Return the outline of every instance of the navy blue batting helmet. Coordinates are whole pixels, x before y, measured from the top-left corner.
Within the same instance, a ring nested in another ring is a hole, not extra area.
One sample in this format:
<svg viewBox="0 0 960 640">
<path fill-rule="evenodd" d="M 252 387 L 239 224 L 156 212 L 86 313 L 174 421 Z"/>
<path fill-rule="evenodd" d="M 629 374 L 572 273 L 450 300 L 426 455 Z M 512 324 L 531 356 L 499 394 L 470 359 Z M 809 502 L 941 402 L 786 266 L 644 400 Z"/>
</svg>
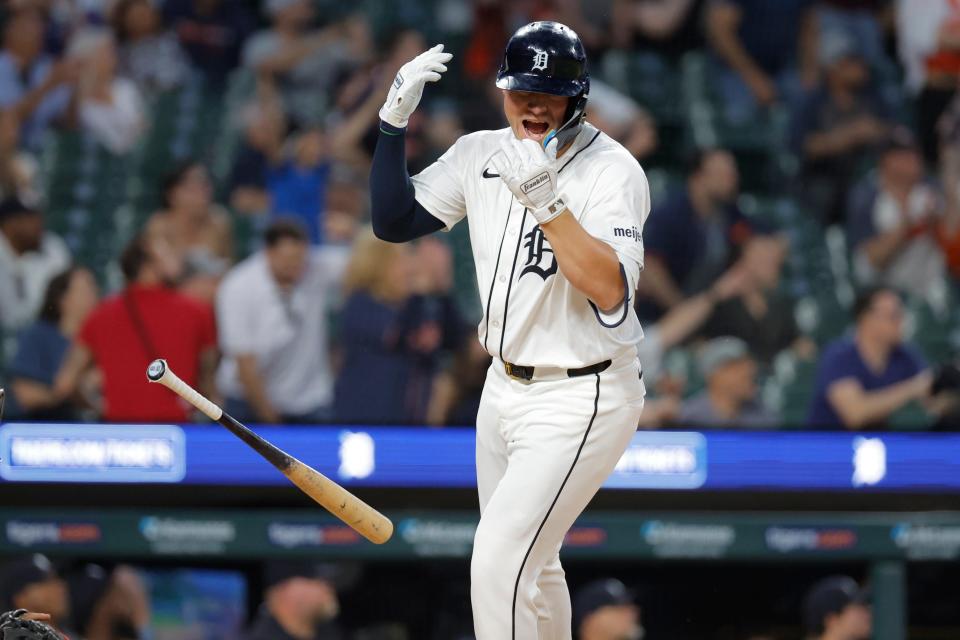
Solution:
<svg viewBox="0 0 960 640">
<path fill-rule="evenodd" d="M 497 75 L 496 86 L 502 89 L 543 93 L 571 98 L 562 126 L 557 130 L 556 135 L 560 148 L 578 134 L 584 118 L 589 89 L 589 78 L 586 54 L 578 35 L 570 28 L 560 23 L 548 21 L 539 21 L 528 24 L 516 31 L 508 42 L 502 63 Z"/>
</svg>

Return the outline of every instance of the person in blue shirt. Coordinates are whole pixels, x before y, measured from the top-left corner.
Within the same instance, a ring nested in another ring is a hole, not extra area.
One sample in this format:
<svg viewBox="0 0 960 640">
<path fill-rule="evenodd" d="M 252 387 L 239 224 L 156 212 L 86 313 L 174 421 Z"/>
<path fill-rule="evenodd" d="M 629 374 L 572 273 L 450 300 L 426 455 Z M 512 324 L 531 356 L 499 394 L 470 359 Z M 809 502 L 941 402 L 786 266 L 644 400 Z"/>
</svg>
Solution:
<svg viewBox="0 0 960 640">
<path fill-rule="evenodd" d="M 90 271 L 81 267 L 74 267 L 52 279 L 48 286 L 38 320 L 20 333 L 14 358 L 10 368 L 11 390 L 9 417 L 24 420 L 67 420 L 76 417 L 73 408 L 53 391 L 53 383 L 70 345 L 71 340 L 97 303 L 99 295 L 96 283 Z"/>
<path fill-rule="evenodd" d="M 328 157 L 326 136 L 320 128 L 313 128 L 294 135 L 291 154 L 267 170 L 266 184 L 272 203 L 272 216 L 295 218 L 306 227 L 311 244 L 320 245 L 324 243 L 324 227 L 322 217 L 325 206 L 327 186 L 331 170 L 331 164 Z"/>
<path fill-rule="evenodd" d="M 438 270 L 433 268 L 446 262 L 434 239 L 424 239 L 414 254 L 407 246 L 379 241 L 368 228 L 359 234 L 344 280 L 345 302 L 338 320 L 343 362 L 335 384 L 334 417 L 338 422 L 350 424 L 425 424 L 435 377 L 440 367 L 440 356 L 456 349 L 464 335 L 462 319 L 449 293 L 452 282 L 438 283 Z M 371 401 L 371 389 L 376 389 L 376 400 Z"/>
<path fill-rule="evenodd" d="M 808 424 L 811 428 L 861 430 L 883 428 L 891 415 L 912 402 L 926 400 L 930 395 L 933 376 L 921 356 L 903 342 L 903 307 L 898 291 L 887 287 L 874 287 L 866 290 L 858 296 L 854 306 L 855 329 L 851 336 L 841 338 L 827 346 L 820 361 L 816 379 L 814 396 L 808 417 Z"/>
</svg>

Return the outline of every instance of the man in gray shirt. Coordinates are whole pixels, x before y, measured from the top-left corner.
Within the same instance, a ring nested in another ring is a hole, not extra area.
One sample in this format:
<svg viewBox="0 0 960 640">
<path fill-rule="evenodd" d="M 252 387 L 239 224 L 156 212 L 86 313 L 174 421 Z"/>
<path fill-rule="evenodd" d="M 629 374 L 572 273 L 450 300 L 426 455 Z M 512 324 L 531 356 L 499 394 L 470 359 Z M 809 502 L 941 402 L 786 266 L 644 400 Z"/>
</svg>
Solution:
<svg viewBox="0 0 960 640">
<path fill-rule="evenodd" d="M 706 382 L 706 388 L 683 404 L 680 415 L 680 424 L 685 427 L 702 428 L 773 428 L 778 426 L 778 416 L 760 403 L 756 381 L 756 364 L 746 343 L 742 339 L 731 337 L 718 337 L 707 343 L 700 354 L 699 365 Z"/>
</svg>

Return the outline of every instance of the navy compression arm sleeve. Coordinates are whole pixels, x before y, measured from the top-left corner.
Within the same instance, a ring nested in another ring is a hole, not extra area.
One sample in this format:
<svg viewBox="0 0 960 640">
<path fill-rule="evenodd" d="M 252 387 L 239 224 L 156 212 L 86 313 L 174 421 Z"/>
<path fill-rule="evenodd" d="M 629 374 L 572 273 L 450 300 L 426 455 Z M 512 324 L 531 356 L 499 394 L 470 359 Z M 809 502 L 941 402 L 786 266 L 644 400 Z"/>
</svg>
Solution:
<svg viewBox="0 0 960 640">
<path fill-rule="evenodd" d="M 407 171 L 405 156 L 405 131 L 382 122 L 373 158 L 370 179 L 372 225 L 375 235 L 380 239 L 391 242 L 406 242 L 442 229 L 446 226 L 416 201 L 414 188 Z"/>
</svg>

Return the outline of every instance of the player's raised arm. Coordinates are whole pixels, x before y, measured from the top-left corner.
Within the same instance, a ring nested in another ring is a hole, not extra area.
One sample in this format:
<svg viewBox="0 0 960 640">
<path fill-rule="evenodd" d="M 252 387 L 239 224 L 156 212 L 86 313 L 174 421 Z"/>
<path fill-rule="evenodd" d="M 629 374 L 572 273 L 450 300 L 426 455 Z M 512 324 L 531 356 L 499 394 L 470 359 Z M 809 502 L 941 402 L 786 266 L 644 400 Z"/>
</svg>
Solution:
<svg viewBox="0 0 960 640">
<path fill-rule="evenodd" d="M 414 188 L 407 170 L 405 155 L 405 131 L 409 118 L 419 103 L 426 83 L 438 81 L 447 68 L 444 64 L 452 58 L 452 54 L 444 52 L 440 43 L 402 66 L 391 85 L 386 101 L 379 113 L 381 121 L 380 132 L 372 163 L 370 184 L 371 194 L 371 213 L 373 230 L 380 239 L 392 242 L 405 242 L 441 229 L 445 225 L 416 201 Z"/>
</svg>

